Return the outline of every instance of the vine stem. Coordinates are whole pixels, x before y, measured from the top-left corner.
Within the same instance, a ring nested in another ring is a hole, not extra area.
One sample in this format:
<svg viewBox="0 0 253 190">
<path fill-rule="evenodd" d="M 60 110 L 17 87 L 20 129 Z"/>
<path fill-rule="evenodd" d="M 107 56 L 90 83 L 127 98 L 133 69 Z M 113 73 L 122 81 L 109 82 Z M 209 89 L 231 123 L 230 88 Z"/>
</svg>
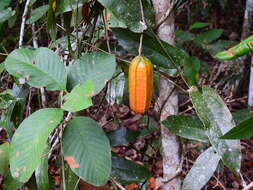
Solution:
<svg viewBox="0 0 253 190">
<path fill-rule="evenodd" d="M 19 48 L 22 46 L 23 42 L 24 34 L 25 26 L 26 18 L 27 14 L 30 1 L 31 0 L 27 0 L 25 6 L 24 11 L 22 16 L 22 20 L 20 32 L 19 43 Z"/>
<path fill-rule="evenodd" d="M 143 9 L 142 0 L 139 0 L 141 15 L 141 22 L 145 25 L 146 25 L 145 20 L 144 12 Z M 143 37 L 143 33 L 141 33 L 139 46 L 138 50 L 138 54 L 140 57 L 142 53 L 142 49 Z"/>
<path fill-rule="evenodd" d="M 143 34 L 141 34 L 140 39 L 140 41 L 138 51 L 138 55 L 141 56 L 142 52 L 142 48 L 143 38 Z"/>
</svg>

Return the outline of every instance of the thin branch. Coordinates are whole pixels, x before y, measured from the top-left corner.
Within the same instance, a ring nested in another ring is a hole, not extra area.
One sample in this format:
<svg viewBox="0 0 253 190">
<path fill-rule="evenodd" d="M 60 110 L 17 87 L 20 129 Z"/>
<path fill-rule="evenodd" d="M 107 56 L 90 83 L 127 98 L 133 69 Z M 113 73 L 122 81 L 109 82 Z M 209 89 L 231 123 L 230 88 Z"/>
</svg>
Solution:
<svg viewBox="0 0 253 190">
<path fill-rule="evenodd" d="M 106 8 L 105 10 L 102 14 L 102 16 L 105 32 L 106 39 L 108 51 L 110 54 L 111 52 L 109 41 L 108 29 L 109 30 L 107 19 L 106 17 L 107 13 Z"/>
<path fill-rule="evenodd" d="M 30 1 L 31 0 L 27 0 L 25 6 L 22 18 L 22 20 L 20 32 L 19 43 L 19 47 L 21 47 L 23 43 L 24 34 L 25 26 L 26 19 L 29 5 Z"/>
<path fill-rule="evenodd" d="M 61 148 L 61 162 L 62 172 L 62 176 L 63 190 L 67 190 L 66 186 L 65 173 L 64 158 L 64 156 L 62 146 L 62 142 L 60 142 Z M 61 129 L 61 134 L 63 131 L 62 130 L 64 129 Z"/>
<path fill-rule="evenodd" d="M 76 190 L 81 179 L 80 177 L 79 177 L 75 185 L 74 190 Z"/>
<path fill-rule="evenodd" d="M 140 39 L 138 51 L 138 55 L 141 56 L 142 52 L 142 46 L 143 38 L 143 34 L 141 34 Z"/>
<path fill-rule="evenodd" d="M 120 190 L 127 190 L 125 188 L 114 179 L 111 177 L 110 179 L 114 185 L 115 184 L 118 188 L 119 186 Z"/>
<path fill-rule="evenodd" d="M 53 151 L 60 141 L 61 135 L 62 135 L 61 133 L 61 129 L 63 130 L 67 124 L 71 119 L 72 117 L 72 113 L 70 112 L 68 112 L 68 114 L 66 118 L 64 120 L 59 126 L 60 127 L 56 128 L 54 133 L 50 139 L 50 141 L 49 139 L 50 144 L 54 141 L 53 145 L 52 145 L 48 155 L 49 160 L 50 159 Z M 54 140 L 55 138 L 55 142 Z"/>
</svg>

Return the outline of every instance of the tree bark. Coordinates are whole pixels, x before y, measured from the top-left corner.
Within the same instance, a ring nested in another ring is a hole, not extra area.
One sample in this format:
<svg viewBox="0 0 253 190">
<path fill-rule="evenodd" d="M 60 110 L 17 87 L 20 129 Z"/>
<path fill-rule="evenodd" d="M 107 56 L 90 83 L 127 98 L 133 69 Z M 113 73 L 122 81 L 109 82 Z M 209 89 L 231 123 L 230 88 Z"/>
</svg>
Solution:
<svg viewBox="0 0 253 190">
<path fill-rule="evenodd" d="M 164 181 L 166 181 L 163 187 L 163 190 L 181 190 L 181 179 L 177 176 L 173 178 L 180 167 L 181 159 L 181 149 L 179 139 L 166 128 L 163 126 L 161 126 L 162 137 L 163 175 Z M 168 117 L 169 115 L 173 115 L 178 113 L 178 97 L 177 92 L 174 88 L 174 85 L 166 79 L 160 75 L 159 87 L 160 92 L 159 97 L 156 103 L 155 109 L 158 111 L 161 111 L 160 121 L 162 121 Z M 157 34 L 161 40 L 165 41 L 173 45 L 175 44 L 175 33 L 174 16 L 172 12 L 169 17 L 160 25 L 157 31 Z M 170 1 L 166 0 L 152 0 L 156 15 L 156 24 L 158 24 L 163 15 L 173 6 Z M 167 180 L 172 178 L 174 179 L 168 181 Z"/>
<path fill-rule="evenodd" d="M 246 2 L 244 16 L 244 20 L 241 37 L 242 40 L 246 38 L 250 35 L 250 31 L 252 31 L 253 23 L 253 9 L 252 11 L 253 4 L 253 0 L 247 0 Z M 241 88 L 242 84 L 245 80 L 245 77 L 242 77 L 242 78 L 238 80 L 235 82 L 235 86 L 232 92 L 233 92 L 233 97 L 237 97 L 237 96 L 241 95 Z M 246 55 L 237 59 L 236 61 L 240 66 L 240 74 L 243 75 L 246 71 L 246 67 L 245 67 L 248 55 Z"/>
</svg>

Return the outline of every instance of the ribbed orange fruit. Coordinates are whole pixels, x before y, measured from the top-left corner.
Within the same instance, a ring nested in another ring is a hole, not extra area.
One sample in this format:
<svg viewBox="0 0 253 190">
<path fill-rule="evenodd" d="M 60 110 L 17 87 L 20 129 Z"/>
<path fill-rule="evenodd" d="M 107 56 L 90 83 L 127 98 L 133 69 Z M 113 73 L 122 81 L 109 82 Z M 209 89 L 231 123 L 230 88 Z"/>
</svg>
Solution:
<svg viewBox="0 0 253 190">
<path fill-rule="evenodd" d="M 146 112 L 149 109 L 151 101 L 153 88 L 153 66 L 150 60 L 149 60 L 143 56 L 136 56 L 131 62 L 129 69 L 129 93 L 130 107 L 134 112 L 142 114 Z"/>
</svg>

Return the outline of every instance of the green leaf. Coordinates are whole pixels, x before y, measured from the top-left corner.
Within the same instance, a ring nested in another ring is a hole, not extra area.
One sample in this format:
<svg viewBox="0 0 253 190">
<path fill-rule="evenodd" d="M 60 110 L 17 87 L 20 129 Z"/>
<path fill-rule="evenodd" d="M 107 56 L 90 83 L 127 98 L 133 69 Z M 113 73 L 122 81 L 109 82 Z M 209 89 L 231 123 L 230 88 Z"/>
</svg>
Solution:
<svg viewBox="0 0 253 190">
<path fill-rule="evenodd" d="M 187 62 L 188 56 L 184 51 L 169 44 L 163 41 L 162 40 L 160 45 L 156 38 L 144 33 L 143 40 L 143 53 L 147 58 L 151 60 L 152 63 L 160 67 L 167 69 L 173 70 L 174 71 L 173 75 L 177 71 L 177 67 L 181 65 L 185 64 L 186 60 Z M 139 41 L 140 35 L 136 34 L 124 29 L 113 29 L 113 32 L 116 36 L 118 40 L 120 46 L 122 46 L 122 47 L 133 55 L 137 55 L 138 53 Z M 164 49 L 161 47 L 161 43 L 163 47 L 164 47 Z"/>
<path fill-rule="evenodd" d="M 111 176 L 116 179 L 116 181 L 120 182 L 121 184 L 125 185 L 133 183 L 139 183 L 144 181 L 151 177 L 151 174 L 147 167 L 141 165 L 126 159 L 113 155 L 112 158 L 112 171 Z"/>
<path fill-rule="evenodd" d="M 8 9 L 1 10 L 0 13 L 0 23 L 4 22 L 14 15 L 15 13 L 15 11 L 10 8 L 6 8 Z"/>
<path fill-rule="evenodd" d="M 253 116 L 253 109 L 251 108 L 247 109 L 242 109 L 232 113 L 233 117 L 234 120 L 237 125 L 241 123 L 243 121 Z"/>
<path fill-rule="evenodd" d="M 1 63 L 0 66 L 0 75 L 1 75 L 5 68 L 5 67 L 4 63 Z"/>
<path fill-rule="evenodd" d="M 31 15 L 29 19 L 27 19 L 26 24 L 31 24 L 37 21 L 44 16 L 49 9 L 49 5 L 44 5 L 42 6 L 41 6 L 35 9 L 31 12 Z"/>
<path fill-rule="evenodd" d="M 63 0 L 57 0 L 57 3 L 56 12 L 65 13 L 63 12 L 73 11 L 71 10 L 78 8 L 76 7 L 81 7 L 89 0 L 67 0 L 61 1 Z"/>
<path fill-rule="evenodd" d="M 208 44 L 216 40 L 222 35 L 223 31 L 222 29 L 211 29 L 207 31 L 199 34 L 199 36 L 198 34 L 194 40 L 196 44 L 197 42 L 197 45 L 204 43 L 204 44 Z"/>
<path fill-rule="evenodd" d="M 72 89 L 71 93 L 70 93 L 64 96 L 64 100 L 67 101 L 63 104 L 62 109 L 63 109 L 70 112 L 76 112 L 87 108 L 91 106 L 92 104 L 92 99 L 91 99 L 94 93 L 94 83 L 91 81 L 87 81 L 82 84 L 83 85 L 78 85 Z"/>
<path fill-rule="evenodd" d="M 177 44 L 182 45 L 184 44 L 182 43 L 186 43 L 185 42 L 193 40 L 195 36 L 194 34 L 186 31 L 180 30 L 176 30 L 176 34 L 175 32 L 176 36 Z"/>
<path fill-rule="evenodd" d="M 52 7 L 53 5 L 54 0 L 49 0 L 49 6 L 47 18 L 47 30 L 50 35 L 50 36 L 54 42 L 56 39 L 57 32 L 56 17 L 55 12 Z"/>
<path fill-rule="evenodd" d="M 11 176 L 11 172 L 9 170 L 4 177 L 4 182 L 3 184 L 4 190 L 17 190 L 21 188 L 23 184 L 24 183 L 21 183 L 16 180 Z"/>
<path fill-rule="evenodd" d="M 64 66 L 59 57 L 56 53 L 49 49 L 45 48 L 39 48 L 35 50 L 25 48 L 21 48 L 15 50 L 6 58 L 5 65 L 6 70 L 12 75 L 18 78 L 24 78 L 28 83 L 30 85 L 37 88 L 44 86 L 46 86 L 48 90 L 64 90 L 66 87 L 66 81 L 67 75 Z"/>
<path fill-rule="evenodd" d="M 96 186 L 100 186 L 104 185 L 107 181 L 110 175 L 111 169 L 111 150 L 110 146 L 109 141 L 102 129 L 95 121 L 89 118 L 85 117 L 76 117 L 69 123 L 64 131 L 63 138 L 63 150 L 65 159 L 74 173 L 88 183 Z"/>
<path fill-rule="evenodd" d="M 215 55 L 216 58 L 224 60 L 231 60 L 237 58 L 241 56 L 246 55 L 251 52 L 251 50 L 253 47 L 253 35 L 250 36 L 242 41 L 240 43 L 225 51 L 220 52 Z"/>
<path fill-rule="evenodd" d="M 207 142 L 209 142 L 208 136 L 207 138 L 204 128 L 203 130 L 203 125 L 199 119 L 193 116 L 179 115 L 173 115 L 168 117 L 162 122 L 165 127 L 166 127 L 171 131 L 178 136 L 189 139 L 194 140 L 205 142 L 209 143 Z"/>
<path fill-rule="evenodd" d="M 221 139 L 241 139 L 248 138 L 253 136 L 253 116 L 243 121 L 238 125 L 232 129 L 223 136 L 222 137 Z"/>
<path fill-rule="evenodd" d="M 215 152 L 215 150 L 211 147 L 205 151 L 198 157 L 193 166 L 185 178 L 183 182 L 182 190 L 200 190 L 209 180 L 212 176 L 216 169 L 220 160 L 220 156 Z"/>
<path fill-rule="evenodd" d="M 136 131 L 124 129 L 119 129 L 117 130 L 116 130 L 112 132 L 108 133 L 108 137 L 110 141 L 111 146 L 115 146 L 124 145 L 128 144 L 136 140 L 140 133 L 139 131 Z"/>
<path fill-rule="evenodd" d="M 143 116 L 141 119 L 141 123 L 145 124 L 143 125 L 148 125 L 146 129 L 141 130 L 141 135 L 140 133 L 139 138 L 143 138 L 141 137 L 147 136 L 155 132 L 156 131 L 161 130 L 158 127 L 158 122 L 156 121 L 151 117 L 149 119 L 149 116 Z"/>
<path fill-rule="evenodd" d="M 189 85 L 194 86 L 198 86 L 198 82 L 200 69 L 201 62 L 200 61 L 197 57 L 190 57 L 189 61 L 187 61 L 184 65 L 184 74 L 186 77 Z"/>
<path fill-rule="evenodd" d="M 48 155 L 47 157 L 49 150 L 50 150 L 48 146 L 47 146 L 44 151 L 42 158 L 39 165 L 35 171 L 35 175 L 37 187 L 40 189 L 38 190 L 47 190 L 52 189 L 52 188 L 50 184 L 48 170 Z"/>
<path fill-rule="evenodd" d="M 79 181 L 78 177 L 74 174 L 70 167 L 66 164 L 65 165 L 65 175 L 66 189 L 68 190 L 78 190 L 78 187 L 75 189 L 75 187 L 78 183 L 77 182 Z"/>
<path fill-rule="evenodd" d="M 107 17 L 109 17 L 108 20 L 108 24 L 110 28 L 127 28 L 127 27 L 124 22 L 120 21 L 117 17 L 112 14 L 110 10 L 107 10 Z"/>
<path fill-rule="evenodd" d="M 191 26 L 190 24 L 189 30 L 198 29 L 203 28 L 210 25 L 210 23 L 200 22 L 197 22 L 193 23 Z"/>
<path fill-rule="evenodd" d="M 11 2 L 11 0 L 1 0 L 0 3 L 0 11 L 4 10 L 7 6 L 8 7 Z"/>
<path fill-rule="evenodd" d="M 11 8 L 7 8 L 7 9 L 0 11 L 0 23 L 4 22 L 10 18 L 15 14 L 15 11 L 11 10 Z"/>
<path fill-rule="evenodd" d="M 238 173 L 240 169 L 241 160 L 240 145 L 240 141 L 228 140 L 221 140 L 219 137 L 226 133 L 235 126 L 232 116 L 230 112 L 224 102 L 214 90 L 206 86 L 202 88 L 203 93 L 201 94 L 197 89 L 193 88 L 190 92 L 190 96 L 195 109 L 199 117 L 203 123 L 206 129 L 206 133 L 208 137 L 210 142 L 214 148 L 217 152 L 222 158 L 223 163 L 233 171 Z"/>
<path fill-rule="evenodd" d="M 110 84 L 109 82 L 106 96 L 107 102 L 111 104 L 112 105 L 116 103 L 117 104 L 121 104 L 123 102 L 123 98 L 125 86 L 126 80 L 125 74 L 122 71 L 117 77 L 110 81 Z"/>
<path fill-rule="evenodd" d="M 2 175 L 6 174 L 9 168 L 9 143 L 5 143 L 1 145 L 0 146 L 0 174 Z"/>
<path fill-rule="evenodd" d="M 63 110 L 55 108 L 48 108 L 37 111 L 24 120 L 16 131 L 12 139 L 10 150 L 10 167 L 13 178 L 14 177 L 21 182 L 27 182 L 32 175 L 35 169 L 37 168 L 41 161 L 42 156 L 47 144 L 46 143 L 47 139 L 50 134 L 54 129 L 61 121 L 63 116 Z"/>
<path fill-rule="evenodd" d="M 87 80 L 90 80 L 94 83 L 95 87 L 95 94 L 99 93 L 104 87 L 106 84 L 106 82 L 110 80 L 113 75 L 115 71 L 116 65 L 116 59 L 114 55 L 107 54 L 102 52 L 92 52 L 94 53 L 89 53 L 85 54 L 79 59 L 75 61 L 73 65 L 71 65 L 68 71 L 68 85 L 71 89 L 75 86 L 79 84 L 81 84 Z"/>
<path fill-rule="evenodd" d="M 202 47 L 206 50 L 213 56 L 217 54 L 219 52 L 225 50 L 225 49 L 230 47 L 236 44 L 236 42 L 235 41 L 227 40 L 218 40 L 218 41 L 212 44 L 204 45 L 203 43 Z"/>
<path fill-rule="evenodd" d="M 147 0 L 142 0 L 142 2 L 144 13 L 145 19 L 145 23 L 141 22 L 141 18 L 140 5 L 136 0 L 127 0 L 129 1 L 121 0 L 99 0 L 99 1 L 104 7 L 108 9 L 116 16 L 118 20 L 124 23 L 131 31 L 135 32 L 140 33 L 147 29 L 148 26 L 154 26 L 155 19 L 154 12 L 152 7 L 148 2 Z"/>
</svg>

